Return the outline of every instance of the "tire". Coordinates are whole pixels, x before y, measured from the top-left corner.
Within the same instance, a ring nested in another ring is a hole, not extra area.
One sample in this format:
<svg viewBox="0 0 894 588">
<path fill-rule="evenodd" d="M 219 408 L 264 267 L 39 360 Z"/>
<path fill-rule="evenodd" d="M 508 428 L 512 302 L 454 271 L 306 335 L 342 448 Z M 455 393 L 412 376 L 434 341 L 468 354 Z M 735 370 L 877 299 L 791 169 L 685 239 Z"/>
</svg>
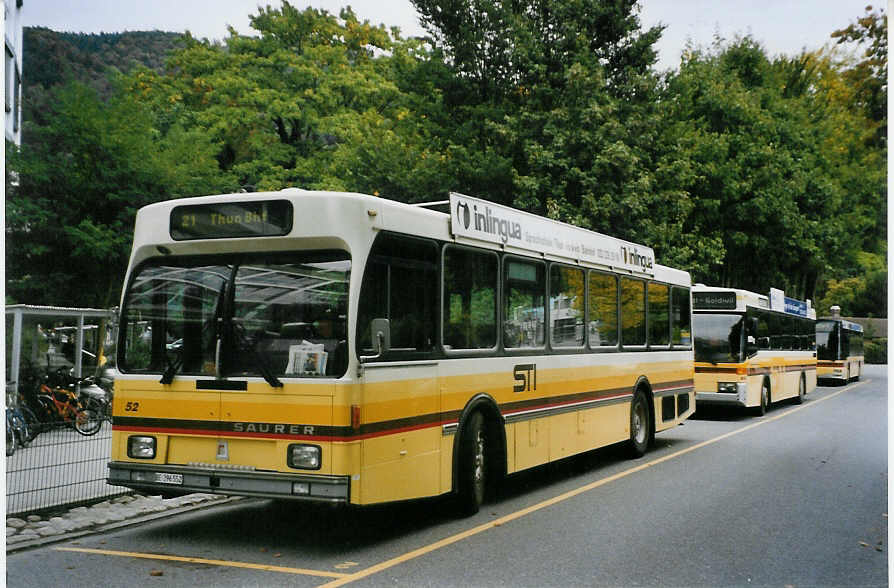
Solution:
<svg viewBox="0 0 894 588">
<path fill-rule="evenodd" d="M 806 393 L 806 377 L 802 372 L 799 382 L 799 388 L 798 395 L 795 400 L 795 404 L 803 404 Z"/>
<path fill-rule="evenodd" d="M 104 420 L 102 412 L 90 405 L 88 407 L 78 412 L 74 420 L 74 428 L 80 434 L 86 436 L 91 436 L 97 433 L 100 429 Z"/>
<path fill-rule="evenodd" d="M 630 435 L 627 445 L 627 451 L 629 456 L 635 459 L 643 456 L 647 451 L 651 438 L 651 421 L 647 395 L 640 388 L 634 394 L 631 406 L 629 427 Z"/>
<path fill-rule="evenodd" d="M 38 396 L 38 402 L 41 408 L 41 411 L 38 415 L 39 420 L 44 424 L 42 428 L 44 431 L 53 429 L 60 424 L 60 419 L 56 410 L 55 405 L 48 397 L 42 396 Z"/>
<path fill-rule="evenodd" d="M 12 422 L 13 436 L 17 444 L 23 448 L 27 448 L 30 444 L 30 435 L 29 428 L 23 416 L 17 409 L 13 409 L 11 418 Z"/>
<path fill-rule="evenodd" d="M 470 415 L 462 434 L 459 447 L 457 502 L 457 509 L 461 515 L 470 516 L 477 513 L 484 501 L 488 482 L 488 448 L 486 431 L 483 414 L 476 411 Z"/>
<path fill-rule="evenodd" d="M 769 385 L 765 379 L 762 384 L 761 391 L 760 404 L 753 409 L 755 414 L 758 416 L 764 416 L 766 413 L 770 405 L 770 394 Z"/>
<path fill-rule="evenodd" d="M 15 433 L 12 427 L 11 419 L 7 419 L 6 430 L 6 456 L 8 457 L 12 456 L 15 452 L 16 448 L 16 442 Z"/>
<path fill-rule="evenodd" d="M 29 443 L 35 439 L 42 430 L 42 424 L 32 410 L 26 406 L 22 406 L 19 410 L 24 418 L 27 428 L 27 440 Z"/>
</svg>

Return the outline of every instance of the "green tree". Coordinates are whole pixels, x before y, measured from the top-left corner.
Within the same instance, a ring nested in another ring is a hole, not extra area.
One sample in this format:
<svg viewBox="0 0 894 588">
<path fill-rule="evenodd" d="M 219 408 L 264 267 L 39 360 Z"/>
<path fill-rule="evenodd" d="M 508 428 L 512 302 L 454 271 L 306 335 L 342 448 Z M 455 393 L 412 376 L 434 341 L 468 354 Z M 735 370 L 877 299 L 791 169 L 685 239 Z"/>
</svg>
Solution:
<svg viewBox="0 0 894 588">
<path fill-rule="evenodd" d="M 444 100 L 460 123 L 444 134 L 451 138 L 446 152 L 470 154 L 467 160 L 485 159 L 479 167 L 496 172 L 465 184 L 471 193 L 556 219 L 652 245 L 662 258 L 674 263 L 704 265 L 719 259 L 718 242 L 682 232 L 691 207 L 687 195 L 665 179 L 681 171 L 660 144 L 657 78 L 650 68 L 655 61 L 654 43 L 661 34 L 661 26 L 641 31 L 634 1 L 608 3 L 585 0 L 543 0 L 525 5 L 483 0 L 415 0 L 422 21 L 455 74 L 455 83 L 444 88 Z"/>
<path fill-rule="evenodd" d="M 488 0 L 412 0 L 420 15 L 420 21 L 438 46 L 442 47 L 459 76 L 472 80 L 483 100 L 504 97 L 543 85 L 554 88 L 565 86 L 568 68 L 584 59 L 584 65 L 594 67 L 598 64 L 609 87 L 628 98 L 635 96 L 629 90 L 632 79 L 646 71 L 657 59 L 653 46 L 661 34 L 662 26 L 641 31 L 636 0 L 618 0 L 611 2 L 595 0 L 538 0 L 523 3 Z"/>
<path fill-rule="evenodd" d="M 397 176 L 411 177 L 414 164 L 430 172 L 430 166 L 424 162 L 426 139 L 435 134 L 424 119 L 414 114 L 414 101 L 403 94 L 394 81 L 393 60 L 409 61 L 419 46 L 391 34 L 382 27 L 359 21 L 348 7 L 338 17 L 312 8 L 300 11 L 285 1 L 280 8 L 264 8 L 251 18 L 252 27 L 260 33 L 260 37 L 242 37 L 232 31 L 223 46 L 189 37 L 185 48 L 172 54 L 164 76 L 144 68 L 130 76 L 130 93 L 151 107 L 160 121 L 174 121 L 209 136 L 219 148 L 217 159 L 222 170 L 233 174 L 245 189 L 267 190 L 295 186 L 311 189 L 359 190 L 405 200 L 416 186 Z"/>
<path fill-rule="evenodd" d="M 814 297 L 822 277 L 861 248 L 861 235 L 873 232 L 875 224 L 868 208 L 879 206 L 878 156 L 864 145 L 862 134 L 867 127 L 863 113 L 840 95 L 840 75 L 829 60 L 813 53 L 771 61 L 755 41 L 746 38 L 715 45 L 712 52 L 696 51 L 685 57 L 678 74 L 669 77 L 663 108 L 676 151 L 677 166 L 691 171 L 678 176 L 678 188 L 693 199 L 692 213 L 686 222 L 686 231 L 722 241 L 724 256 L 706 272 L 694 272 L 697 280 L 760 291 L 779 286 L 795 297 Z"/>
<path fill-rule="evenodd" d="M 874 11 L 871 5 L 866 7 L 866 14 L 847 27 L 833 32 L 831 36 L 841 45 L 856 43 L 858 47 L 863 48 L 862 59 L 846 68 L 844 72 L 845 77 L 855 90 L 855 100 L 866 112 L 868 118 L 878 123 L 878 127 L 875 136 L 878 145 L 882 146 L 886 145 L 887 135 L 887 82 L 888 78 L 887 57 L 888 34 L 887 29 L 887 14 L 881 9 Z"/>
<path fill-rule="evenodd" d="M 136 208 L 151 202 L 180 196 L 220 191 L 228 187 L 227 178 L 219 173 L 211 144 L 204 136 L 175 126 L 162 135 L 154 126 L 148 112 L 132 100 L 120 96 L 104 102 L 85 85 L 73 83 L 53 91 L 46 125 L 30 128 L 35 140 L 19 149 L 7 143 L 6 254 L 7 300 L 37 304 L 108 307 L 116 303 L 128 257 Z"/>
</svg>

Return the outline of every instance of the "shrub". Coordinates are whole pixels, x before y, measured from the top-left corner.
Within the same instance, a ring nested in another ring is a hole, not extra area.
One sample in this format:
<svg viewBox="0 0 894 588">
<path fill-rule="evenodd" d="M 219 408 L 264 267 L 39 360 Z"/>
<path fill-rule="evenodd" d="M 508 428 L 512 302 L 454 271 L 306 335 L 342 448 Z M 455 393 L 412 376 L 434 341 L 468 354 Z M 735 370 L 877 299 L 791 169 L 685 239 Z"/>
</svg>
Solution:
<svg viewBox="0 0 894 588">
<path fill-rule="evenodd" d="M 870 364 L 887 364 L 887 338 L 880 338 L 882 339 L 866 340 L 864 346 L 864 353 L 865 363 Z"/>
</svg>

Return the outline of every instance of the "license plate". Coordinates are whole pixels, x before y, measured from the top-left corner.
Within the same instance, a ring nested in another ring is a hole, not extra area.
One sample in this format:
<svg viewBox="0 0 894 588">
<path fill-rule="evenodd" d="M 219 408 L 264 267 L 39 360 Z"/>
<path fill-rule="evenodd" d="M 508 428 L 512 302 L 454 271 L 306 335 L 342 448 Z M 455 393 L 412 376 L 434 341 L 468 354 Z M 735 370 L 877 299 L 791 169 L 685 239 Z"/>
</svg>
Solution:
<svg viewBox="0 0 894 588">
<path fill-rule="evenodd" d="M 181 474 L 161 472 L 157 472 L 155 475 L 155 481 L 160 483 L 167 484 L 171 484 L 182 485 L 183 481 L 183 475 Z"/>
</svg>

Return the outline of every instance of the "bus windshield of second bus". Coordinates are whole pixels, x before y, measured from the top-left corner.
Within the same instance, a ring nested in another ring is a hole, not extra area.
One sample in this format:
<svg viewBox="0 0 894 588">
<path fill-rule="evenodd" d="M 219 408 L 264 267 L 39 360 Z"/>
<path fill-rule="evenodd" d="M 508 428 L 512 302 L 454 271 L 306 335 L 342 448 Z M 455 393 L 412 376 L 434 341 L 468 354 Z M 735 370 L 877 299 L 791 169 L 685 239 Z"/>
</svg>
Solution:
<svg viewBox="0 0 894 588">
<path fill-rule="evenodd" d="M 743 360 L 743 331 L 742 326 L 744 318 L 742 314 L 706 314 L 698 316 L 696 324 L 698 335 L 695 340 L 695 361 L 715 363 L 739 362 Z"/>
<path fill-rule="evenodd" d="M 833 321 L 818 320 L 816 324 L 816 333 L 817 359 L 833 360 L 838 359 L 838 334 L 837 323 Z"/>
</svg>

